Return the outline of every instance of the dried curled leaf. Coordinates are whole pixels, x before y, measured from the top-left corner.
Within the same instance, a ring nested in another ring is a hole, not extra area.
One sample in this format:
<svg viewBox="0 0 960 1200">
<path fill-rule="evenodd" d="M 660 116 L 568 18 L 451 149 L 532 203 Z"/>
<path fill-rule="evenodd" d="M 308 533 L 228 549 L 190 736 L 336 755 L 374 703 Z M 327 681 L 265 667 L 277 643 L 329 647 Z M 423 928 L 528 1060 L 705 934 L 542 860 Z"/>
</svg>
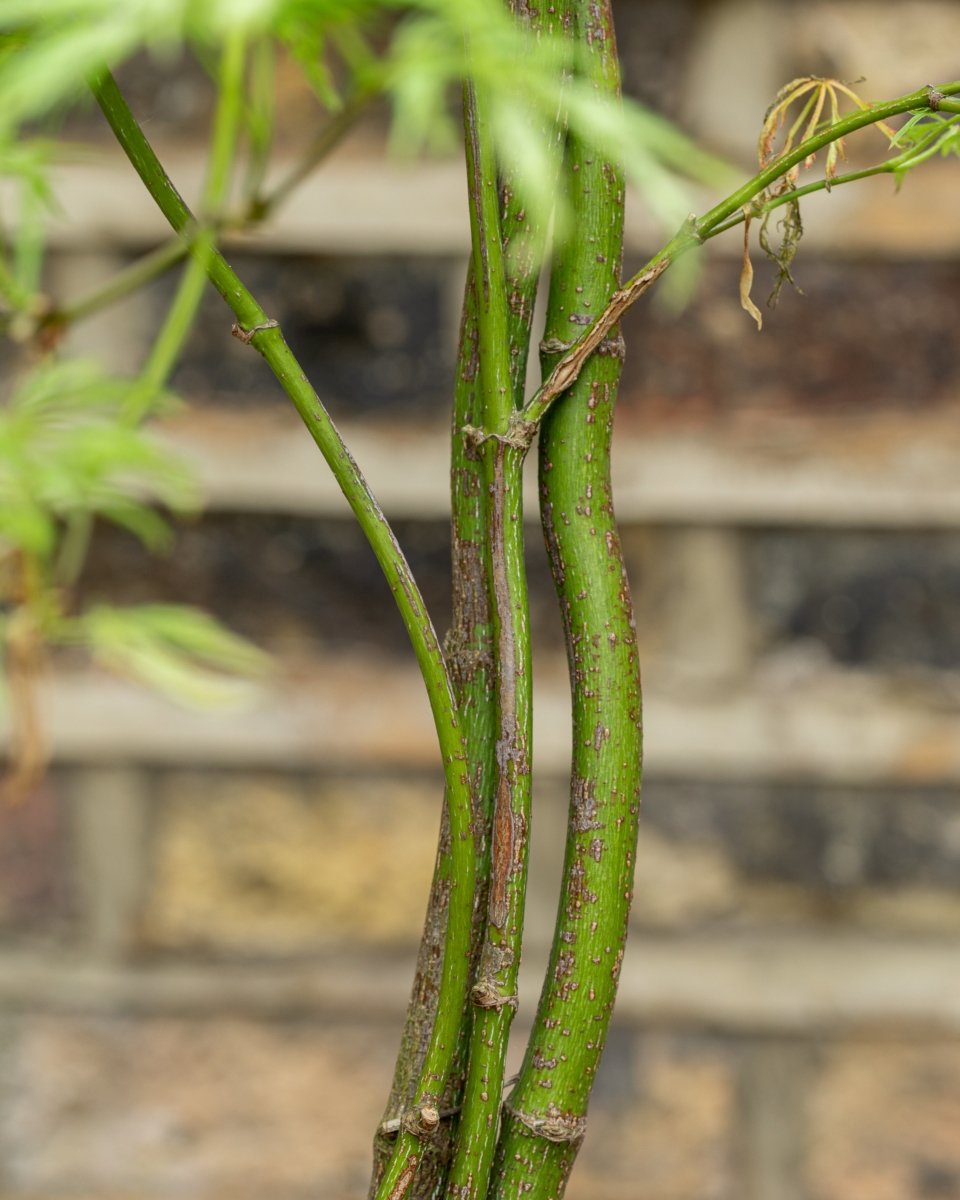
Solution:
<svg viewBox="0 0 960 1200">
<path fill-rule="evenodd" d="M 755 320 L 758 330 L 762 330 L 762 314 L 751 298 L 751 292 L 754 273 L 749 251 L 749 232 L 751 221 L 751 215 L 749 209 L 745 209 L 743 255 L 739 283 L 739 295 L 742 308 Z"/>
</svg>

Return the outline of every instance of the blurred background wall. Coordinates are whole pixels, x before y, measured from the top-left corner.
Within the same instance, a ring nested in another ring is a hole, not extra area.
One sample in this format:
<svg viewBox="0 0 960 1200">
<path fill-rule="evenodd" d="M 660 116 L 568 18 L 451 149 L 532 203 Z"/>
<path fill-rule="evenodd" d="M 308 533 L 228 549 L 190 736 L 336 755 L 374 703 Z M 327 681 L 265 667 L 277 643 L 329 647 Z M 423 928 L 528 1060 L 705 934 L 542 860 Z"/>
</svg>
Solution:
<svg viewBox="0 0 960 1200">
<path fill-rule="evenodd" d="M 921 170 L 896 198 L 887 179 L 812 199 L 796 274 L 806 297 L 787 292 L 760 335 L 737 305 L 737 239 L 707 254 L 696 299 L 679 318 L 649 302 L 631 315 L 619 427 L 619 506 L 637 601 L 646 697 L 646 774 L 633 929 L 618 1012 L 570 1197 L 591 1200 L 949 1200 L 960 1198 L 960 263 L 960 170 L 948 161 Z M 4 1200 L 349 1197 L 364 1194 L 370 1139 L 388 1087 L 432 860 L 441 793 L 429 716 L 389 593 L 314 450 L 258 357 L 230 337 L 227 310 L 211 295 L 175 383 L 191 407 L 166 428 L 203 479 L 208 506 L 161 562 L 115 531 L 96 538 L 86 595 L 201 603 L 276 654 L 279 675 L 253 710 L 198 716 L 68 661 L 55 663 L 43 695 L 54 765 L 42 790 L 0 817 L 0 1195 Z M 263 233 L 232 245 L 230 256 L 293 344 L 395 524 L 442 629 L 448 620 L 445 429 L 467 239 L 461 164 L 385 161 L 382 115 L 362 127 Z M 628 88 L 748 167 L 765 107 L 783 82 L 811 71 L 857 80 L 866 96 L 889 95 L 956 74 L 960 10 L 953 2 L 621 0 L 618 25 Z M 538 669 L 537 802 L 528 963 L 517 1041 L 531 1013 L 552 918 L 564 820 L 568 721 L 560 637 L 537 528 L 529 528 Z M 49 288 L 73 295 L 164 236 L 138 182 L 115 151 L 64 166 Z M 210 93 L 196 68 L 142 63 L 124 73 L 139 112 L 188 196 L 198 176 Z M 169 279 L 70 335 L 115 366 L 137 364 L 174 285 Z M 648 218 L 630 207 L 630 263 L 656 246 Z M 312 122 L 312 105 L 291 88 L 288 110 Z M 108 144 L 92 113 L 81 136 Z"/>
</svg>

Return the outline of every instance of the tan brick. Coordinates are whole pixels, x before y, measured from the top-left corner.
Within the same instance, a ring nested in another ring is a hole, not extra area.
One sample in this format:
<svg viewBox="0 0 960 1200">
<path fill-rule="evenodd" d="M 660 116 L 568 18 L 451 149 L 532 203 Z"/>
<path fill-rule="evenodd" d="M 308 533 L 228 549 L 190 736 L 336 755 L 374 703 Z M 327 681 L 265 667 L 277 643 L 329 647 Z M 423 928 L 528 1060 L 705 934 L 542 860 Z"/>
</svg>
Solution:
<svg viewBox="0 0 960 1200">
<path fill-rule="evenodd" d="M 8 1055 L 5 1074 L 6 1103 L 0 1115 L 4 1198 L 57 1196 L 238 1198 L 308 1194 L 333 1200 L 365 1194 L 372 1135 L 386 1095 L 393 1061 L 395 1032 L 351 1026 L 279 1026 L 229 1019 L 215 1021 L 154 1020 L 146 1021 L 40 1018 L 25 1021 Z"/>
<path fill-rule="evenodd" d="M 588 1133 L 567 1192 L 568 1200 L 622 1200 L 642 1196 L 644 1200 L 718 1200 L 733 1195 L 731 1169 L 736 1089 L 735 1067 L 731 1059 L 708 1042 L 653 1036 L 642 1038 L 630 1058 L 633 1094 L 627 1085 L 612 1095 L 602 1092 L 603 1073 L 590 1111 Z M 609 1046 L 608 1055 L 620 1053 L 621 1047 Z"/>
<path fill-rule="evenodd" d="M 852 928 L 904 935 L 914 933 L 955 935 L 960 927 L 960 895 L 945 888 L 914 886 L 848 888 L 831 892 L 790 882 L 752 880 L 741 875 L 725 847 L 697 845 L 667 838 L 641 824 L 637 850 L 634 903 L 630 922 L 635 929 L 672 930 L 717 925 L 736 928 L 803 927 Z"/>
<path fill-rule="evenodd" d="M 809 1113 L 809 1176 L 813 1200 L 958 1200 L 960 1190 L 960 1042 L 914 1046 L 893 1043 L 846 1045 L 831 1051 L 811 1098 Z"/>
<path fill-rule="evenodd" d="M 170 949 L 204 945 L 240 952 L 290 953 L 357 939 L 374 944 L 409 942 L 419 935 L 434 857 L 441 799 L 438 787 L 423 781 L 343 779 L 308 782 L 282 775 L 247 776 L 186 774 L 170 776 L 162 789 L 152 883 L 142 925 L 146 943 Z"/>
</svg>

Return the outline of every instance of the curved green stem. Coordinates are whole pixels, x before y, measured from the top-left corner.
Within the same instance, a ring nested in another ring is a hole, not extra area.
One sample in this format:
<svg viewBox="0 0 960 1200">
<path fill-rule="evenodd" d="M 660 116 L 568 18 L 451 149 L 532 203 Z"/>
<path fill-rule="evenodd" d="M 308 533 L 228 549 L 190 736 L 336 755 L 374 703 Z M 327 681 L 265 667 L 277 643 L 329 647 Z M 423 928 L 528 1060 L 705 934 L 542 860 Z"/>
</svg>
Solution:
<svg viewBox="0 0 960 1200">
<path fill-rule="evenodd" d="M 174 368 L 189 334 L 207 282 L 209 256 L 215 245 L 215 234 L 209 225 L 203 224 L 192 240 L 191 254 L 170 308 L 141 373 L 128 419 L 138 420 L 156 391 L 165 385 Z M 227 202 L 244 101 L 244 78 L 246 59 L 246 39 L 242 33 L 234 31 L 225 40 L 218 70 L 218 101 L 214 117 L 210 156 L 201 203 L 201 212 L 205 222 L 218 217 Z"/>
<path fill-rule="evenodd" d="M 639 676 L 632 613 L 611 501 L 610 452 L 613 410 L 623 351 L 618 337 L 587 360 L 570 396 L 542 422 L 540 442 L 541 516 L 566 634 L 574 713 L 570 810 L 562 892 L 550 962 L 523 1066 L 505 1111 L 490 1196 L 560 1197 L 584 1130 L 587 1103 L 613 1005 L 626 932 L 638 815 L 641 746 Z M 567 151 L 577 232 L 555 256 L 544 345 L 545 367 L 565 352 L 573 333 L 595 317 L 617 285 L 622 245 L 623 183 L 621 171 L 570 136 Z M 590 80 L 599 91 L 615 91 L 619 84 L 610 5 L 575 0 L 579 42 L 586 50 Z"/>
<path fill-rule="evenodd" d="M 437 636 L 412 573 L 390 527 L 360 471 L 274 320 L 270 319 L 221 254 L 214 248 L 206 259 L 208 276 L 236 316 L 235 334 L 260 352 L 289 396 L 339 484 L 388 581 L 418 661 L 430 702 L 443 763 L 451 836 L 451 893 L 441 981 L 445 1002 L 439 1009 L 416 1092 L 410 1121 L 397 1140 L 397 1165 L 391 1188 L 421 1155 L 423 1141 L 434 1126 L 436 1099 L 443 1090 L 456 1052 L 460 1015 L 469 982 L 469 952 L 475 866 L 470 787 L 466 769 L 464 743 L 453 692 Z M 189 233 L 195 221 L 148 143 L 111 76 L 105 73 L 93 83 L 94 93 L 119 142 L 167 220 L 177 233 Z"/>
<path fill-rule="evenodd" d="M 960 80 L 923 89 L 851 114 L 777 159 L 701 217 L 691 215 L 674 237 L 662 248 L 624 285 L 612 293 L 604 309 L 579 338 L 572 342 L 538 390 L 515 418 L 516 425 L 537 428 L 556 400 L 572 386 L 585 364 L 625 313 L 677 259 L 724 229 L 740 224 L 742 217 L 734 217 L 771 185 L 799 163 L 825 146 L 859 129 L 905 112 L 944 110 L 949 102 L 943 98 L 960 92 Z M 784 203 L 797 196 L 794 192 L 784 194 Z"/>
<path fill-rule="evenodd" d="M 910 148 L 899 155 L 872 166 L 829 178 L 823 178 L 781 193 L 762 203 L 752 205 L 750 209 L 751 218 L 763 216 L 794 201 L 822 191 L 830 192 L 838 187 L 872 177 L 887 174 L 900 176 L 940 153 L 939 143 L 945 129 L 957 122 L 952 120 L 937 126 L 924 141 Z M 740 210 L 737 214 L 722 224 L 714 227 L 702 239 L 707 240 L 738 226 L 746 219 L 746 211 Z"/>
<path fill-rule="evenodd" d="M 695 230 L 701 241 L 709 235 L 713 228 L 721 224 L 787 172 L 824 147 L 862 128 L 912 110 L 924 110 L 935 111 L 949 102 L 938 98 L 960 92 L 960 80 L 935 87 L 925 87 L 894 99 L 859 110 L 833 123 L 819 133 L 805 140 L 788 153 L 779 157 L 696 221 Z"/>
</svg>

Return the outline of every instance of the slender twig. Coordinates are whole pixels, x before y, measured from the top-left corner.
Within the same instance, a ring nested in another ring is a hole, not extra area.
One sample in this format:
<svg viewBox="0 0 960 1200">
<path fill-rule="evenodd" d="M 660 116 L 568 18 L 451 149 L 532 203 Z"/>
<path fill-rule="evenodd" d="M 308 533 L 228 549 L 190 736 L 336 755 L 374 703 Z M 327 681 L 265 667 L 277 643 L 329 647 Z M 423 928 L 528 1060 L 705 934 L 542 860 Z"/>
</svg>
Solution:
<svg viewBox="0 0 960 1200">
<path fill-rule="evenodd" d="M 260 221 L 272 214 L 314 171 L 317 167 L 343 139 L 378 93 L 373 90 L 362 90 L 349 99 L 311 143 L 300 161 L 294 165 L 282 179 L 264 194 L 255 197 L 250 204 L 246 216 L 247 220 Z"/>
<path fill-rule="evenodd" d="M 154 342 L 125 415 L 129 420 L 136 421 L 142 417 L 154 395 L 169 379 L 192 327 L 207 281 L 207 263 L 215 244 L 215 235 L 208 222 L 217 218 L 227 202 L 243 107 L 246 40 L 242 33 L 233 30 L 225 40 L 217 73 L 218 100 L 214 118 L 207 175 L 201 199 L 201 212 L 205 223 L 192 240 L 191 254 L 166 318 Z"/>
<path fill-rule="evenodd" d="M 496 1148 L 503 1095 L 507 1041 L 516 1007 L 526 881 L 531 789 L 532 705 L 531 655 L 523 528 L 522 473 L 529 442 L 512 436 L 512 419 L 523 398 L 533 310 L 546 229 L 526 214 L 511 177 L 497 174 L 484 100 L 467 91 L 465 110 L 466 151 L 472 236 L 472 270 L 476 283 L 479 365 L 484 397 L 479 424 L 484 432 L 465 430 L 467 445 L 485 465 L 488 502 L 484 534 L 496 669 L 498 730 L 484 935 L 472 995 L 475 1005 L 467 1078 L 446 1195 L 457 1200 L 483 1200 L 487 1193 Z M 538 10 L 514 2 L 514 14 L 536 38 L 561 34 L 570 7 L 565 1 Z M 530 131 L 539 139 L 557 141 L 560 112 L 548 126 Z"/>
<path fill-rule="evenodd" d="M 932 87 L 925 87 L 892 100 L 860 109 L 830 124 L 826 129 L 802 142 L 786 154 L 779 157 L 696 221 L 696 232 L 701 241 L 717 226 L 746 206 L 758 195 L 793 168 L 818 151 L 860 129 L 912 110 L 934 111 L 944 103 L 942 97 L 960 92 L 960 81 Z"/>
<path fill-rule="evenodd" d="M 451 835 L 451 894 L 441 977 L 444 1004 L 439 1008 L 410 1114 L 398 1141 L 408 1146 L 404 1157 L 417 1157 L 422 1142 L 435 1132 L 439 1118 L 434 1100 L 443 1090 L 455 1057 L 460 1017 L 469 982 L 469 950 L 475 866 L 470 787 L 465 765 L 465 751 L 454 695 L 437 636 L 410 568 L 380 507 L 321 402 L 289 348 L 276 321 L 271 320 L 218 250 L 212 249 L 207 259 L 208 277 L 237 317 L 234 331 L 262 354 L 289 396 L 339 484 L 388 581 L 418 661 L 433 714 L 443 764 Z M 120 144 L 164 216 L 177 233 L 190 233 L 194 218 L 164 170 L 109 73 L 104 73 L 93 82 L 94 94 Z"/>
<path fill-rule="evenodd" d="M 901 175 L 940 153 L 939 142 L 945 130 L 960 121 L 959 117 L 950 121 L 938 124 L 923 141 L 909 148 L 899 155 L 869 167 L 828 178 L 822 178 L 800 186 L 789 189 L 761 202 L 755 201 L 749 208 L 751 218 L 763 216 L 797 200 L 819 192 L 832 192 L 835 188 L 872 177 L 886 174 Z M 746 217 L 746 212 L 742 210 L 727 221 L 714 227 L 704 236 L 702 240 L 713 238 L 742 224 Z"/>
<path fill-rule="evenodd" d="M 341 141 L 377 93 L 369 89 L 348 101 L 305 151 L 304 155 L 274 187 L 250 202 L 244 213 L 205 220 L 196 226 L 191 237 L 186 233 L 172 237 L 120 271 L 105 283 L 73 302 L 48 309 L 37 319 L 36 328 L 41 334 L 45 331 L 56 332 L 113 305 L 178 264 L 190 254 L 191 245 L 207 234 L 238 233 L 263 222 L 277 211 Z M 3 291 L 2 263 L 0 265 L 0 291 Z M 220 206 L 205 206 L 216 212 Z"/>
<path fill-rule="evenodd" d="M 551 406 L 571 386 L 593 351 L 600 346 L 623 315 L 674 261 L 721 230 L 740 223 L 739 213 L 750 206 L 754 199 L 798 164 L 824 147 L 843 138 L 857 130 L 909 111 L 938 111 L 953 103 L 945 98 L 960 93 L 960 80 L 933 87 L 929 86 L 897 98 L 848 115 L 778 158 L 701 217 L 691 216 L 672 239 L 660 250 L 622 287 L 613 293 L 600 314 L 578 339 L 573 340 L 544 383 L 513 421 L 523 436 L 531 437 Z"/>
<path fill-rule="evenodd" d="M 189 242 L 176 236 L 155 248 L 120 271 L 103 285 L 70 303 L 51 310 L 45 314 L 39 323 L 41 330 L 45 328 L 55 329 L 75 323 L 125 298 L 182 261 L 189 254 Z"/>
</svg>

